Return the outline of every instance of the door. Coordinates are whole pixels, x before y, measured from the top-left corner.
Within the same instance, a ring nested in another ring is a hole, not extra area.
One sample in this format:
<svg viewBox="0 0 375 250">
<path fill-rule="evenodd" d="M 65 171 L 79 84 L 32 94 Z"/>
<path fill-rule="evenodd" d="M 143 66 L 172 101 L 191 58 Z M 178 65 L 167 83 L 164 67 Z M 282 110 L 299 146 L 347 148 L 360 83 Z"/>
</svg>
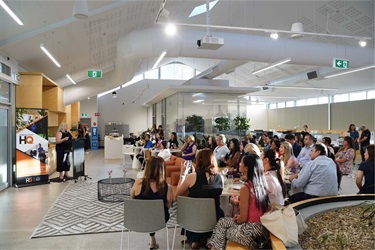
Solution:
<svg viewBox="0 0 375 250">
<path fill-rule="evenodd" d="M 10 133 L 10 129 L 8 115 L 9 109 L 5 106 L 0 105 L 0 145 L 1 143 L 0 150 L 0 191 L 8 187 L 9 185 L 9 171 L 10 159 L 9 154 L 10 136 L 9 138 Z"/>
</svg>

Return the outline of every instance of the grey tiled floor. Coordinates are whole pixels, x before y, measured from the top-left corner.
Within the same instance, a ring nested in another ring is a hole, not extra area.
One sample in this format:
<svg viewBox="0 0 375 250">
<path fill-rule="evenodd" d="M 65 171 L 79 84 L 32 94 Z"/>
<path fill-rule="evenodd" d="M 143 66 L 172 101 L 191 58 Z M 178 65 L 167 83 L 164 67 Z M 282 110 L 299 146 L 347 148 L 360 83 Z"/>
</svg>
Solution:
<svg viewBox="0 0 375 250">
<path fill-rule="evenodd" d="M 68 183 L 49 183 L 51 184 L 19 188 L 10 187 L 0 193 L 0 250 L 17 249 L 119 249 L 120 245 L 120 233 L 114 233 L 92 234 L 32 239 L 30 238 L 33 232 L 67 184 Z M 93 151 L 86 155 L 86 174 L 93 178 L 93 182 L 108 176 L 108 171 L 113 170 L 112 177 L 123 176 L 123 168 L 121 165 L 121 160 L 104 160 L 104 150 Z M 148 249 L 148 242 L 149 238 L 147 234 L 143 234 L 131 232 L 131 242 L 130 249 Z M 343 177 L 341 194 L 347 194 L 356 193 L 357 191 L 353 178 L 346 176 Z M 161 249 L 166 249 L 166 231 L 162 230 L 156 234 L 157 240 Z M 181 249 L 180 243 L 182 239 L 178 231 L 174 249 Z M 169 229 L 169 241 L 171 245 L 173 233 L 173 229 Z M 129 169 L 128 176 L 135 177 L 136 171 Z M 125 240 L 124 249 L 127 245 L 126 235 Z M 57 177 L 57 172 L 50 177 Z M 129 164 L 131 160 L 126 160 Z"/>
</svg>

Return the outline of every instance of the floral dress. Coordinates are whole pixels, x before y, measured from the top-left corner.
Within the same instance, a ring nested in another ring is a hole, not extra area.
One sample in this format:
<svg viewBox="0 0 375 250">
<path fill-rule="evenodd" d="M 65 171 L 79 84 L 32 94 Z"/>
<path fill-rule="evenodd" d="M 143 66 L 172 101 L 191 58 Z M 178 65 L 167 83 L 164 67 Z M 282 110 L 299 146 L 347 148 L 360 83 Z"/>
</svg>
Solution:
<svg viewBox="0 0 375 250">
<path fill-rule="evenodd" d="M 336 159 L 341 159 L 345 158 L 346 160 L 346 161 L 342 163 L 338 163 L 339 167 L 343 174 L 348 174 L 351 172 L 353 165 L 353 161 L 355 154 L 355 150 L 352 148 L 351 148 L 346 151 L 341 151 L 336 154 Z"/>
</svg>

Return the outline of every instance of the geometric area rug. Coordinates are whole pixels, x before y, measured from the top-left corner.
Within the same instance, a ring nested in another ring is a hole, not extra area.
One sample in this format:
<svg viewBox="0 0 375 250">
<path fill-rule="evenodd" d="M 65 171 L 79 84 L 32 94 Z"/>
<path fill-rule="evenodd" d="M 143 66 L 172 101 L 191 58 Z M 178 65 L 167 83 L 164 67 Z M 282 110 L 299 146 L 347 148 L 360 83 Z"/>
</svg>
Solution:
<svg viewBox="0 0 375 250">
<path fill-rule="evenodd" d="M 124 210 L 122 202 L 102 202 L 98 200 L 97 187 L 97 183 L 86 181 L 79 181 L 75 183 L 71 181 L 57 199 L 36 229 L 34 231 L 31 238 L 36 238 L 83 234 L 103 233 L 112 232 L 121 232 L 123 225 L 123 216 Z M 169 227 L 174 227 L 176 220 L 176 203 L 169 210 L 171 217 L 167 225 Z"/>
</svg>

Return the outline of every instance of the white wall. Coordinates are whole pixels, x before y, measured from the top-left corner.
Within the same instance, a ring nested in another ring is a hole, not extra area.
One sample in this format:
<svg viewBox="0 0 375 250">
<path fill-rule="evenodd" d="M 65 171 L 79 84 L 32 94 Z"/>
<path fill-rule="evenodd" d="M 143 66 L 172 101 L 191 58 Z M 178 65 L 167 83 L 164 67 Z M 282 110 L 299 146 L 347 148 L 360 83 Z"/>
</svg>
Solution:
<svg viewBox="0 0 375 250">
<path fill-rule="evenodd" d="M 247 118 L 250 118 L 250 129 L 251 131 L 259 129 L 267 130 L 268 129 L 267 114 L 267 110 L 263 109 L 257 109 L 259 108 L 255 105 L 248 105 L 247 108 Z"/>
<path fill-rule="evenodd" d="M 96 122 L 97 125 L 98 123 L 98 117 L 95 116 L 95 113 L 98 113 L 98 105 L 97 98 L 96 96 L 94 97 L 89 98 L 91 99 L 86 99 L 80 102 L 80 115 L 83 113 L 85 113 L 89 115 L 86 117 L 79 117 L 82 118 L 91 118 L 91 123 L 90 127 L 92 127 L 94 122 Z"/>
</svg>

